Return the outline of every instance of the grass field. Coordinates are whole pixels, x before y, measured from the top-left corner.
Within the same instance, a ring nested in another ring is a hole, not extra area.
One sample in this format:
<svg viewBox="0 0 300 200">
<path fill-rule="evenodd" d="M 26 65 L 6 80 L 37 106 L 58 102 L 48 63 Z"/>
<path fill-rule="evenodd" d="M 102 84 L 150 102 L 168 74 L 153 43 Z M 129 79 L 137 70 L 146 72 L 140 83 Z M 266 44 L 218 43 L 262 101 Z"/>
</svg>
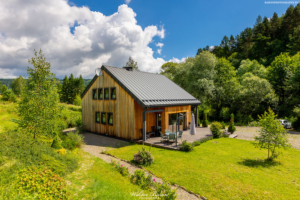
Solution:
<svg viewBox="0 0 300 200">
<path fill-rule="evenodd" d="M 156 148 L 151 148 L 151 152 L 155 159 L 155 161 L 150 167 L 144 167 L 152 172 L 157 176 L 169 182 L 183 186 L 192 191 L 209 199 L 300 199 L 300 151 L 292 148 L 283 152 L 283 156 L 281 156 L 273 163 L 263 161 L 267 156 L 267 151 L 254 148 L 250 141 L 241 140 L 226 138 L 212 140 L 194 148 L 194 151 L 187 153 Z M 128 160 L 132 160 L 134 154 L 143 146 L 139 145 L 133 145 L 107 151 L 120 158 Z"/>
<path fill-rule="evenodd" d="M 17 103 L 4 102 L 0 101 L 0 187 L 0 199 L 20 199 L 18 192 L 15 188 L 17 184 L 15 179 L 20 170 L 29 167 L 54 168 L 67 181 L 67 191 L 69 199 L 137 199 L 139 197 L 131 196 L 131 192 L 148 194 L 147 192 L 143 192 L 139 187 L 130 183 L 129 179 L 124 177 L 110 165 L 98 158 L 94 157 L 80 149 L 76 149 L 73 151 L 68 151 L 66 155 L 60 155 L 52 148 L 47 144 L 39 143 L 34 146 L 30 145 L 33 140 L 19 132 L 19 137 L 11 136 L 9 130 L 17 127 L 17 124 L 11 121 L 11 119 L 18 119 L 16 112 Z M 66 107 L 64 115 L 69 121 L 74 120 L 70 117 L 76 118 L 81 115 L 81 107 L 64 104 Z M 56 159 L 46 163 L 43 159 L 43 155 L 47 155 L 47 159 L 51 158 Z M 56 166 L 65 166 L 63 168 Z"/>
<path fill-rule="evenodd" d="M 100 159 L 90 155 L 82 150 L 78 150 L 78 154 L 80 155 L 80 168 L 65 178 L 69 184 L 68 189 L 69 195 L 69 199 L 114 199 L 118 200 L 129 199 L 137 199 L 139 198 L 131 195 L 132 192 L 139 193 L 148 194 L 150 197 L 150 193 L 146 191 L 142 191 L 139 187 L 130 183 L 129 179 L 124 177 L 118 172 L 109 164 Z"/>
</svg>

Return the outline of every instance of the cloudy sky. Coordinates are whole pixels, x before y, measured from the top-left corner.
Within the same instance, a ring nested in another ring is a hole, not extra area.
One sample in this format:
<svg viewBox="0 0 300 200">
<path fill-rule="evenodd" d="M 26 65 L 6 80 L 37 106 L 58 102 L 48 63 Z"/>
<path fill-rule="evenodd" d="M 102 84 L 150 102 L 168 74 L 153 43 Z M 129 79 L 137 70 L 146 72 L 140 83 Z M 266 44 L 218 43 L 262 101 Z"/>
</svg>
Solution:
<svg viewBox="0 0 300 200">
<path fill-rule="evenodd" d="M 198 48 L 208 45 L 218 45 L 225 34 L 238 34 L 247 26 L 253 25 L 258 14 L 269 17 L 275 11 L 280 15 L 285 12 L 288 5 L 264 5 L 263 1 L 255 1 L 250 6 L 261 5 L 249 14 L 240 11 L 241 7 L 250 7 L 246 3 L 242 4 L 232 1 L 228 2 L 224 5 L 215 2 L 191 1 L 187 4 L 182 1 L 175 1 L 171 3 L 167 1 L 128 0 L 96 1 L 91 0 L 87 1 L 76 0 L 72 1 L 60 0 L 0 0 L 0 78 L 11 78 L 21 75 L 26 75 L 26 69 L 28 65 L 28 59 L 33 56 L 33 50 L 42 49 L 51 65 L 52 71 L 60 78 L 71 73 L 78 77 L 81 73 L 85 79 L 93 77 L 95 69 L 104 63 L 112 66 L 123 67 L 130 56 L 135 60 L 142 71 L 158 72 L 162 64 L 168 61 L 180 62 L 189 56 L 194 56 Z M 225 8 L 229 6 L 233 9 L 230 14 Z M 239 12 L 244 14 L 238 16 Z M 226 11 L 229 16 L 225 15 Z"/>
</svg>

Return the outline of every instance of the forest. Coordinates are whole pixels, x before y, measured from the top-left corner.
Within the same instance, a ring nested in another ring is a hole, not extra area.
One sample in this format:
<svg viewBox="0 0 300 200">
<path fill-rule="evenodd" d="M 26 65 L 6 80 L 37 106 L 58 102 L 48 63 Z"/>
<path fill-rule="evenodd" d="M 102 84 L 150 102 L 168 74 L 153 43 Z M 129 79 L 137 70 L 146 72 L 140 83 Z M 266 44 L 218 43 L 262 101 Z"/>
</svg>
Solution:
<svg viewBox="0 0 300 200">
<path fill-rule="evenodd" d="M 245 28 L 239 35 L 230 37 L 224 36 L 219 46 L 199 48 L 195 57 L 190 57 L 180 64 L 169 62 L 162 65 L 161 73 L 168 77 L 180 86 L 189 92 L 201 101 L 200 112 L 201 117 L 208 115 L 209 120 L 229 121 L 231 112 L 235 115 L 235 120 L 239 123 L 246 125 L 255 120 L 270 107 L 275 111 L 279 118 L 285 118 L 291 120 L 295 128 L 300 126 L 300 29 L 300 3 L 296 7 L 291 6 L 287 9 L 285 14 L 280 17 L 275 12 L 271 18 L 258 16 L 253 28 Z"/>
</svg>

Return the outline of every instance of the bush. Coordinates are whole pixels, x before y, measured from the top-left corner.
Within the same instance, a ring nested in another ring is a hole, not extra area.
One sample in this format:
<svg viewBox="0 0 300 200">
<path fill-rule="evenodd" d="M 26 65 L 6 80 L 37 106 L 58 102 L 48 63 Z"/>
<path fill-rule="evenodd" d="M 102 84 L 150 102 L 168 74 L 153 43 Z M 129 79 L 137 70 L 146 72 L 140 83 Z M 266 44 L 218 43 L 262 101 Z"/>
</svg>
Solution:
<svg viewBox="0 0 300 200">
<path fill-rule="evenodd" d="M 67 138 L 75 142 L 77 148 L 80 148 L 84 141 L 84 136 L 78 133 L 78 130 L 77 132 L 73 133 L 75 132 L 68 132 L 67 134 Z"/>
<path fill-rule="evenodd" d="M 164 182 L 161 184 L 157 182 L 154 182 L 154 187 L 156 191 L 157 196 L 161 198 L 159 199 L 171 200 L 175 200 L 177 196 L 176 193 L 176 189 L 172 190 L 170 185 L 169 184 Z"/>
<path fill-rule="evenodd" d="M 5 92 L 3 92 L 2 96 L 2 100 L 6 101 L 15 102 L 17 101 L 17 99 L 15 95 L 11 89 L 6 90 Z"/>
<path fill-rule="evenodd" d="M 134 154 L 134 156 L 133 160 L 137 163 L 141 165 L 146 165 L 146 166 L 150 165 L 154 162 L 154 158 L 151 154 L 150 152 L 150 148 L 149 146 L 149 151 L 146 151 L 143 145 L 142 150 L 138 150 L 140 151 L 136 154 Z"/>
<path fill-rule="evenodd" d="M 194 146 L 198 146 L 202 143 L 199 141 L 195 141 L 191 144 Z"/>
<path fill-rule="evenodd" d="M 259 122 L 255 121 L 251 122 L 248 124 L 248 126 L 253 127 L 258 127 L 259 126 Z"/>
<path fill-rule="evenodd" d="M 226 127 L 226 124 L 223 122 L 221 122 L 222 128 L 223 129 L 227 128 Z"/>
<path fill-rule="evenodd" d="M 150 175 L 146 176 L 144 171 L 142 170 L 136 170 L 134 173 L 134 175 L 131 175 L 130 180 L 132 183 L 141 187 L 141 189 L 145 190 L 150 189 L 150 188 L 152 185 L 152 175 L 148 174 Z"/>
<path fill-rule="evenodd" d="M 235 115 L 231 114 L 230 124 L 228 128 L 228 132 L 232 133 L 231 134 L 235 132 L 236 130 L 235 126 L 234 125 L 234 116 Z"/>
<path fill-rule="evenodd" d="M 61 149 L 62 148 L 61 141 L 61 140 L 57 134 L 53 140 L 51 147 L 55 149 Z"/>
<path fill-rule="evenodd" d="M 123 176 L 128 176 L 129 174 L 129 172 L 128 167 L 126 167 L 122 165 L 119 163 L 114 165 L 116 166 L 115 167 L 119 173 Z"/>
<path fill-rule="evenodd" d="M 66 153 L 66 149 L 58 149 L 60 150 L 56 150 L 56 152 L 62 155 L 66 155 L 67 151 Z"/>
<path fill-rule="evenodd" d="M 193 146 L 189 141 L 188 143 L 185 139 L 182 143 L 182 144 L 179 145 L 179 150 L 185 152 L 189 152 L 193 150 Z"/>
<path fill-rule="evenodd" d="M 30 197 L 36 199 L 67 199 L 66 184 L 65 180 L 61 177 L 59 175 L 55 174 L 49 169 L 45 169 L 42 171 L 34 167 L 28 168 L 20 171 L 19 175 L 17 177 L 17 189 L 21 197 L 28 199 Z"/>
<path fill-rule="evenodd" d="M 203 120 L 202 123 L 202 127 L 208 127 L 207 113 L 204 112 Z"/>
<path fill-rule="evenodd" d="M 78 95 L 77 95 L 74 100 L 73 104 L 77 106 L 81 106 L 82 101 L 81 103 L 81 97 Z"/>
<path fill-rule="evenodd" d="M 213 138 L 218 138 L 222 137 L 222 131 L 221 133 L 222 124 L 218 122 L 213 122 L 210 127 L 211 133 L 212 131 Z"/>
</svg>

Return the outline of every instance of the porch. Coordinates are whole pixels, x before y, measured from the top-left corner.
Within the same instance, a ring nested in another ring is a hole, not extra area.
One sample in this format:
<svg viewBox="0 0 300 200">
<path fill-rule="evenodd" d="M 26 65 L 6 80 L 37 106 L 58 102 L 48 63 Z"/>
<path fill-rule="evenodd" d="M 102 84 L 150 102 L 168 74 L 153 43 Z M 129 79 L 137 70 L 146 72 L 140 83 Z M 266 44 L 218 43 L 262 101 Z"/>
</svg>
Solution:
<svg viewBox="0 0 300 200">
<path fill-rule="evenodd" d="M 196 127 L 196 135 L 190 135 L 189 130 L 185 130 L 183 131 L 182 140 L 180 139 L 177 140 L 177 145 L 181 144 L 183 140 L 187 140 L 187 142 L 193 142 L 209 136 L 212 136 L 209 128 L 205 127 Z M 154 147 L 158 147 L 162 148 L 178 150 L 178 147 L 176 147 L 176 142 L 163 142 L 161 141 L 161 137 L 151 137 L 146 140 L 147 141 L 139 140 L 134 141 L 137 143 L 154 146 Z"/>
</svg>

